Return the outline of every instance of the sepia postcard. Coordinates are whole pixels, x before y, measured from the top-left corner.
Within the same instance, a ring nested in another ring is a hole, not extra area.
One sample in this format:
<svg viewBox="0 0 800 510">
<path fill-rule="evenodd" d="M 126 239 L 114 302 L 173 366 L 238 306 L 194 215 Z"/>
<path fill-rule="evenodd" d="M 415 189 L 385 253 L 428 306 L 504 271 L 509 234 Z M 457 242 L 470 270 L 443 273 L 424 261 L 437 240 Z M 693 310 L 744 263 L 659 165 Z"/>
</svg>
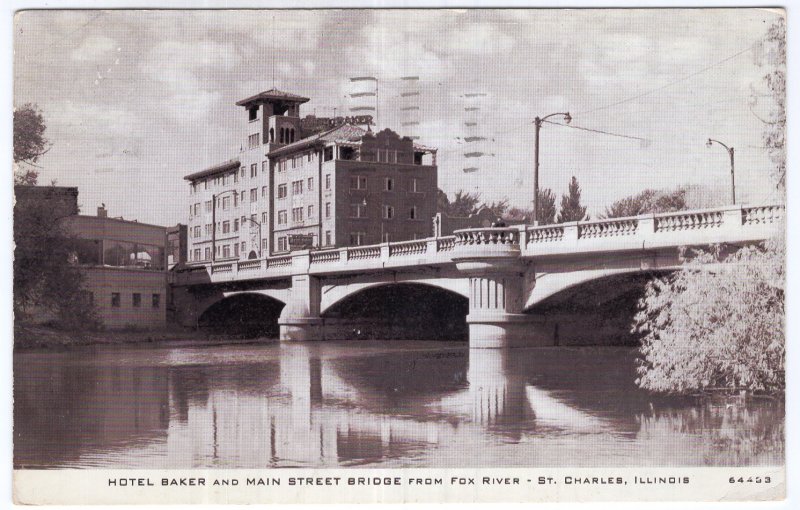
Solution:
<svg viewBox="0 0 800 510">
<path fill-rule="evenodd" d="M 786 12 L 779 8 L 670 9 L 53 9 L 16 11 L 13 20 L 13 496 L 15 504 L 410 503 L 666 501 L 783 501 L 786 497 Z"/>
</svg>

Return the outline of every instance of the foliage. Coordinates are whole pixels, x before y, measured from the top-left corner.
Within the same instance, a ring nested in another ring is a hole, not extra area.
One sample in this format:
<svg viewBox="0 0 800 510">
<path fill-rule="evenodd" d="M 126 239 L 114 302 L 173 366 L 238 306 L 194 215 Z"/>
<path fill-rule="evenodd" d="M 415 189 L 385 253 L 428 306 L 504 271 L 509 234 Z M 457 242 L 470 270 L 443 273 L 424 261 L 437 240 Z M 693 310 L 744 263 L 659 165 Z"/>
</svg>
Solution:
<svg viewBox="0 0 800 510">
<path fill-rule="evenodd" d="M 13 154 L 15 163 L 22 163 L 32 165 L 36 163 L 41 156 L 49 150 L 49 142 L 44 136 L 46 127 L 42 113 L 35 104 L 27 103 L 14 111 Z M 15 184 L 22 185 L 35 185 L 38 178 L 38 172 L 32 169 L 20 170 L 15 171 Z"/>
<path fill-rule="evenodd" d="M 670 212 L 678 211 L 687 209 L 686 192 L 686 188 L 680 187 L 675 190 L 670 191 L 647 189 L 635 195 L 624 198 L 616 201 L 606 208 L 605 212 L 600 218 L 614 218 L 636 216 L 643 214 Z"/>
<path fill-rule="evenodd" d="M 14 264 L 13 303 L 16 320 L 23 321 L 35 315 L 52 312 L 59 326 L 72 330 L 92 328 L 97 325 L 94 309 L 83 290 L 83 277 L 78 267 L 70 264 L 71 248 L 71 239 L 59 222 L 54 210 L 46 201 L 25 200 L 17 202 L 14 208 Z"/>
<path fill-rule="evenodd" d="M 555 222 L 556 210 L 555 203 L 556 197 L 552 190 L 548 188 L 540 189 L 538 191 L 537 207 L 538 211 L 537 219 L 538 218 L 539 225 L 553 224 Z M 512 207 L 502 216 L 508 221 L 530 223 L 533 217 L 533 213 L 532 209 Z"/>
<path fill-rule="evenodd" d="M 503 217 L 506 213 L 509 207 L 508 201 L 507 199 L 503 199 L 498 201 L 494 201 L 490 203 L 483 203 L 479 209 L 485 207 L 492 211 L 493 214 L 497 217 Z"/>
<path fill-rule="evenodd" d="M 762 77 L 762 84 L 766 93 L 757 92 L 754 88 L 752 96 L 751 106 L 757 106 L 760 97 L 766 97 L 772 99 L 766 119 L 759 117 L 764 124 L 763 136 L 764 144 L 774 165 L 772 176 L 777 188 L 781 193 L 785 193 L 786 155 L 785 139 L 786 119 L 786 23 L 785 18 L 781 17 L 770 26 L 765 37 L 757 47 L 755 52 L 757 65 L 770 67 L 770 71 Z"/>
<path fill-rule="evenodd" d="M 689 392 L 717 388 L 757 391 L 780 391 L 785 387 L 784 358 L 784 317 L 785 247 L 781 241 L 772 240 L 760 246 L 745 247 L 725 257 L 720 249 L 696 252 L 694 256 L 684 260 L 683 268 L 671 276 L 652 280 L 647 286 L 634 321 L 633 331 L 643 334 L 638 384 L 644 388 L 659 392 Z"/>
<path fill-rule="evenodd" d="M 466 192 L 460 190 L 456 192 L 452 201 L 450 201 L 445 193 L 441 192 L 438 196 L 438 203 L 439 211 L 451 217 L 466 217 L 476 212 L 479 208 L 481 194 L 478 192 Z"/>
<path fill-rule="evenodd" d="M 581 198 L 581 189 L 575 176 L 573 176 L 570 182 L 569 187 L 568 194 L 562 195 L 560 207 L 557 222 L 561 223 L 573 221 L 579 221 L 588 219 L 586 212 L 586 206 L 581 206 L 580 200 Z"/>
</svg>

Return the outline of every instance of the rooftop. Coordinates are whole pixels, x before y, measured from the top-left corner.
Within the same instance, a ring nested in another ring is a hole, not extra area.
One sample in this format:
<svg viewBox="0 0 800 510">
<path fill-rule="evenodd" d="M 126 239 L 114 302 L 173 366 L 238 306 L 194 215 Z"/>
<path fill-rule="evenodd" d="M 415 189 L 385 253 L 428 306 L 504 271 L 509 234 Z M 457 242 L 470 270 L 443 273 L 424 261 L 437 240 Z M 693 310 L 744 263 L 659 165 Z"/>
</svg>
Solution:
<svg viewBox="0 0 800 510">
<path fill-rule="evenodd" d="M 184 179 L 191 181 L 205 176 L 214 174 L 223 171 L 234 169 L 238 169 L 240 165 L 240 162 L 238 158 L 234 158 L 223 163 L 218 164 L 185 176 Z"/>
<path fill-rule="evenodd" d="M 262 101 L 275 100 L 294 103 L 306 103 L 311 99 L 301 96 L 281 91 L 273 88 L 259 93 L 237 102 L 236 106 L 247 106 L 254 103 Z"/>
<path fill-rule="evenodd" d="M 300 140 L 296 142 L 280 147 L 268 153 L 269 157 L 290 153 L 296 150 L 312 146 L 318 143 L 335 143 L 339 145 L 359 146 L 364 135 L 369 131 L 358 126 L 347 123 Z M 415 143 L 413 144 L 414 150 L 426 152 L 437 152 L 435 148 Z"/>
</svg>

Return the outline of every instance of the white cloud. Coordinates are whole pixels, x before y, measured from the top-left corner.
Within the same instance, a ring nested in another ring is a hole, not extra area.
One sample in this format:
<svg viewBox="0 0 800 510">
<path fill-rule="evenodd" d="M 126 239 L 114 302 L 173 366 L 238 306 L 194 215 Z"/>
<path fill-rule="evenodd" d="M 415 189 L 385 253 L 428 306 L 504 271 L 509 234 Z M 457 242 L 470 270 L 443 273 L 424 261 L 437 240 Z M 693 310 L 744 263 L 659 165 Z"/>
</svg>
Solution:
<svg viewBox="0 0 800 510">
<path fill-rule="evenodd" d="M 70 55 L 71 59 L 77 61 L 93 61 L 103 57 L 110 58 L 117 47 L 116 41 L 110 38 L 102 36 L 90 36 L 85 38 L 81 46 L 72 51 Z"/>
</svg>

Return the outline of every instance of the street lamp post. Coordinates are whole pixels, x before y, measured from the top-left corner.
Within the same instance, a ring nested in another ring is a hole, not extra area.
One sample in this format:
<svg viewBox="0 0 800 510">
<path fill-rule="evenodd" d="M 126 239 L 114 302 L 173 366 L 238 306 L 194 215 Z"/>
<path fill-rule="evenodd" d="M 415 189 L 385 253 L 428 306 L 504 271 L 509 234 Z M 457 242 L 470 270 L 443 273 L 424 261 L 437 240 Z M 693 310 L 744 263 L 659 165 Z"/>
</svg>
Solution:
<svg viewBox="0 0 800 510">
<path fill-rule="evenodd" d="M 261 228 L 262 224 L 258 221 L 254 219 L 253 218 L 251 214 L 251 217 L 245 217 L 245 221 L 249 221 L 249 222 L 254 224 L 257 226 L 259 234 L 258 241 L 258 253 L 262 252 L 261 251 L 262 237 L 262 230 Z"/>
<path fill-rule="evenodd" d="M 539 186 L 538 182 L 539 178 L 539 163 L 540 131 L 543 122 L 547 119 L 554 116 L 563 116 L 566 123 L 569 124 L 572 119 L 569 112 L 565 112 L 563 113 L 553 113 L 541 118 L 537 116 L 534 121 L 535 127 L 535 150 L 534 157 L 535 161 L 534 170 L 534 188 L 533 209 L 532 220 L 534 225 L 538 225 L 538 198 Z"/>
<path fill-rule="evenodd" d="M 713 143 L 716 143 L 725 148 L 728 153 L 730 161 L 731 183 L 731 196 L 732 204 L 735 205 L 736 203 L 735 190 L 735 183 L 734 160 L 734 148 L 730 147 L 723 143 L 715 139 L 709 138 L 706 143 L 706 147 L 712 147 Z"/>
<path fill-rule="evenodd" d="M 227 190 L 217 194 L 212 194 L 212 243 L 211 260 L 213 264 L 216 260 L 216 209 L 217 199 L 223 195 L 230 193 L 237 193 L 237 190 Z"/>
</svg>

